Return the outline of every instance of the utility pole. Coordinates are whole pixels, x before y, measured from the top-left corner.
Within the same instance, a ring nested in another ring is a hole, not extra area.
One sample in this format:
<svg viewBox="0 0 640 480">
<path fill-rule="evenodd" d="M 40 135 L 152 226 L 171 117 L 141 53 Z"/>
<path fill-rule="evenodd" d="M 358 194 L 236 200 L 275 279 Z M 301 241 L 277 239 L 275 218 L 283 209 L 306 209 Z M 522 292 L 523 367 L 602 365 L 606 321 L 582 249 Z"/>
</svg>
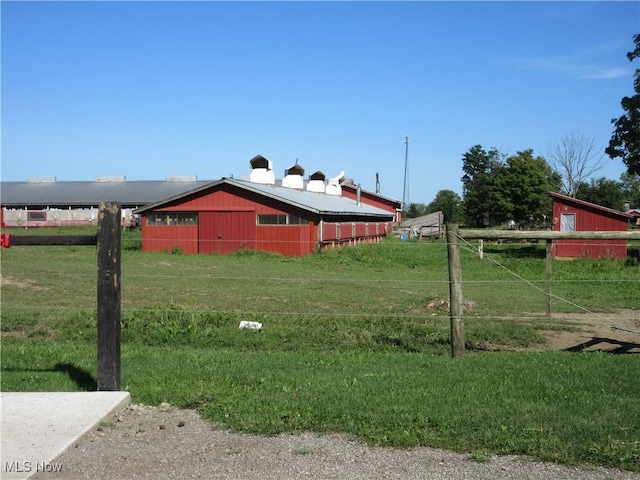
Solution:
<svg viewBox="0 0 640 480">
<path fill-rule="evenodd" d="M 405 156 L 404 179 L 403 193 L 402 208 L 403 212 L 408 206 L 409 202 L 409 190 L 408 155 L 409 135 L 405 135 Z"/>
</svg>

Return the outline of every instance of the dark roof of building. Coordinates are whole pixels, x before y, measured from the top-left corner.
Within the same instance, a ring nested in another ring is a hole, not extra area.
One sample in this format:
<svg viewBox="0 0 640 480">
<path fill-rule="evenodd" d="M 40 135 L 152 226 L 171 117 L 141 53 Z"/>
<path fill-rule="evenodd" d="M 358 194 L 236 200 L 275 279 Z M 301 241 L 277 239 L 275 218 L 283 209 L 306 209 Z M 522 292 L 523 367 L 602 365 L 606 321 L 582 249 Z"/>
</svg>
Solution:
<svg viewBox="0 0 640 480">
<path fill-rule="evenodd" d="M 394 214 L 382 209 L 362 203 L 358 204 L 356 200 L 341 196 L 295 189 L 274 185 L 268 185 L 241 180 L 222 178 L 222 179 L 163 200 L 137 209 L 134 213 L 147 213 L 179 201 L 185 197 L 190 196 L 204 194 L 223 185 L 227 185 L 272 199 L 310 212 L 315 214 L 339 216 L 361 216 L 392 219 Z"/>
<path fill-rule="evenodd" d="M 624 212 L 613 209 L 581 200 L 565 195 L 559 193 L 553 192 L 549 192 L 552 199 L 560 201 L 564 203 L 573 204 L 584 209 L 588 209 L 597 211 L 602 214 L 610 216 L 619 217 L 623 219 L 628 219 L 633 218 L 629 214 Z"/>
<path fill-rule="evenodd" d="M 102 202 L 120 202 L 124 208 L 135 208 L 162 200 L 211 183 L 211 180 L 196 180 L 192 177 L 178 177 L 174 179 L 170 178 L 162 181 L 145 181 L 113 180 L 108 179 L 95 181 L 38 181 L 16 182 L 0 182 L 0 204 L 4 207 L 20 208 L 37 206 L 42 207 L 68 207 L 97 206 Z"/>
</svg>

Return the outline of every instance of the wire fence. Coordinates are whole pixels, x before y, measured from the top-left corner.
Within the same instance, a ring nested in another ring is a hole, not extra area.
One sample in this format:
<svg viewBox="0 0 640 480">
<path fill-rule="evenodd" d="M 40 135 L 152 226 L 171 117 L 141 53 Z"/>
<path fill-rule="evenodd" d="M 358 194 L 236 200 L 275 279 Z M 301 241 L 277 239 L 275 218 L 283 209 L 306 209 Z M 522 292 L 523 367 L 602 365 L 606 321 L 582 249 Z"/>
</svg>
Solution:
<svg viewBox="0 0 640 480">
<path fill-rule="evenodd" d="M 373 319 L 402 318 L 413 321 L 448 319 L 447 303 L 439 301 L 448 299 L 447 245 L 445 241 L 417 242 L 387 242 L 346 248 L 307 258 L 263 257 L 259 254 L 194 256 L 175 254 L 148 254 L 136 251 L 137 241 L 124 238 L 122 246 L 124 254 L 122 267 L 123 309 L 130 311 L 176 304 L 196 312 L 232 313 L 237 316 L 327 317 L 338 318 L 368 317 Z M 536 243 L 484 244 L 484 260 L 478 257 L 478 243 L 463 240 L 463 282 L 466 297 L 477 306 L 464 314 L 478 320 L 500 318 L 524 319 L 543 315 L 545 298 L 544 249 Z M 580 259 L 573 262 L 555 262 L 552 298 L 561 313 L 587 313 L 610 323 L 622 309 L 639 319 L 640 268 L 621 261 Z M 2 306 L 4 310 L 43 311 L 80 311 L 95 307 L 95 265 L 85 257 L 79 269 L 75 259 L 60 263 L 61 269 L 55 269 L 56 263 L 43 261 L 24 269 L 13 264 L 7 251 L 3 264 L 3 289 Z M 30 291 L 30 295 L 14 295 L 15 290 Z M 51 293 L 57 289 L 65 290 L 64 296 Z M 77 251 L 91 247 L 63 247 Z M 45 297 L 45 302 L 32 301 L 38 297 Z M 627 299 L 631 296 L 639 300 L 636 304 Z M 610 265 L 608 270 L 597 264 Z M 623 329 L 638 331 L 618 324 Z"/>
</svg>

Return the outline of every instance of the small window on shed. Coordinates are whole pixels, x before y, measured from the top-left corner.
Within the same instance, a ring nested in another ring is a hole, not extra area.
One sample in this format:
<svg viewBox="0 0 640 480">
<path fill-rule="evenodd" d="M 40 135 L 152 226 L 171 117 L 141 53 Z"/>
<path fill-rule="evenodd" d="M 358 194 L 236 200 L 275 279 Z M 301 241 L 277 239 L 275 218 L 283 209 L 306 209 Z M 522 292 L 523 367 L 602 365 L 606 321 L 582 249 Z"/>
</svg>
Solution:
<svg viewBox="0 0 640 480">
<path fill-rule="evenodd" d="M 560 231 L 567 232 L 571 232 L 576 231 L 576 214 L 561 214 L 561 226 Z"/>
<path fill-rule="evenodd" d="M 262 215 L 257 215 L 257 221 L 258 225 L 286 225 L 286 215 L 274 214 L 264 214 Z"/>
<path fill-rule="evenodd" d="M 168 226 L 191 225 L 198 225 L 198 214 L 194 212 L 187 213 L 163 213 L 149 214 L 146 218 L 147 226 Z"/>
<path fill-rule="evenodd" d="M 31 212 L 27 212 L 27 220 L 30 221 L 46 221 L 47 218 L 46 211 L 29 211 Z"/>
<path fill-rule="evenodd" d="M 198 225 L 198 214 L 194 212 L 192 213 L 182 213 L 178 214 L 178 224 L 181 225 Z"/>
<path fill-rule="evenodd" d="M 309 224 L 309 220 L 305 218 L 296 216 L 294 215 L 289 215 L 288 222 L 288 224 L 293 225 L 307 225 Z"/>
</svg>

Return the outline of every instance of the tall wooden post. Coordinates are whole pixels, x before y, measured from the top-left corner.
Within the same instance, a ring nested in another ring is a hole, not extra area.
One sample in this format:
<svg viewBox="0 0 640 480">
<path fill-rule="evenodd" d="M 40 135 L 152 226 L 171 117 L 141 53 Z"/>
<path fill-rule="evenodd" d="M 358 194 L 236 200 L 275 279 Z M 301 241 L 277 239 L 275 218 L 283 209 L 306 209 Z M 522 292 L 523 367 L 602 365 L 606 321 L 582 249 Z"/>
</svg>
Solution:
<svg viewBox="0 0 640 480">
<path fill-rule="evenodd" d="M 552 273 L 552 240 L 546 240 L 546 270 L 545 274 L 546 278 L 546 316 L 550 318 L 551 316 L 551 295 Z"/>
<path fill-rule="evenodd" d="M 119 203 L 101 203 L 99 207 L 97 243 L 98 265 L 97 299 L 98 307 L 97 325 L 98 343 L 98 354 L 97 387 L 98 391 L 119 391 L 121 384 L 121 347 L 120 342 L 121 322 L 121 208 Z"/>
<path fill-rule="evenodd" d="M 449 278 L 450 288 L 450 321 L 451 335 L 452 357 L 460 357 L 464 354 L 465 348 L 465 338 L 463 317 L 462 271 L 461 264 L 458 225 L 452 224 L 447 224 L 446 230 L 448 253 Z"/>
</svg>

